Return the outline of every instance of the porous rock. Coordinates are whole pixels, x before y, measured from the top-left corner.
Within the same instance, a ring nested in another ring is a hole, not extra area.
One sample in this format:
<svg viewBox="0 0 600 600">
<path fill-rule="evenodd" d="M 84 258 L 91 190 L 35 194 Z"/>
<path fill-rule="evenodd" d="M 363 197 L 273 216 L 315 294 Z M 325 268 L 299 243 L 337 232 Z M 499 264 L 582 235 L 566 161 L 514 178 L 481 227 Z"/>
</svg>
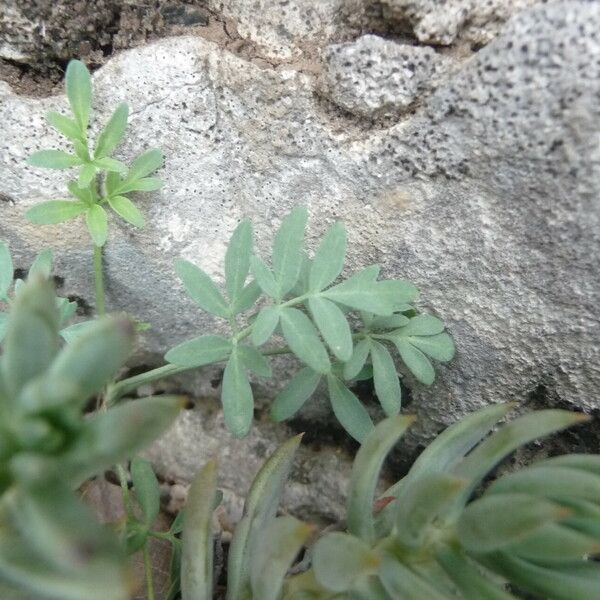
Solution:
<svg viewBox="0 0 600 600">
<path fill-rule="evenodd" d="M 382 118 L 400 115 L 418 101 L 422 101 L 428 92 L 435 88 L 444 70 L 443 65 L 447 62 L 430 47 L 414 46 L 403 44 L 374 35 L 365 35 L 352 42 L 332 45 L 325 50 L 325 66 L 321 79 L 322 92 L 338 106 L 354 114 L 367 117 Z"/>
<path fill-rule="evenodd" d="M 289 67 L 259 66 L 195 36 L 169 39 L 119 54 L 95 74 L 96 108 L 103 120 L 121 99 L 131 103 L 130 136 L 118 153 L 122 159 L 150 146 L 161 146 L 167 158 L 160 175 L 167 183 L 161 191 L 139 199 L 149 224 L 141 234 L 115 220 L 106 251 L 108 299 L 111 308 L 126 308 L 153 326 L 141 341 L 148 361 L 156 363 L 167 348 L 201 332 L 225 330 L 187 299 L 174 274 L 173 261 L 180 255 L 198 263 L 222 284 L 222 263 L 227 239 L 242 216 L 254 219 L 258 251 L 265 255 L 279 220 L 295 204 L 307 204 L 312 217 L 308 240 L 311 247 L 334 219 L 343 219 L 349 229 L 349 270 L 378 261 L 385 276 L 409 277 L 422 291 L 418 307 L 443 317 L 459 348 L 454 362 L 439 367 L 435 385 L 425 389 L 405 374 L 404 383 L 412 392 L 404 409 L 420 418 L 407 442 L 407 456 L 445 425 L 488 403 L 513 400 L 525 406 L 564 406 L 592 412 L 598 410 L 600 326 L 597 316 L 600 288 L 597 266 L 600 237 L 600 4 L 573 0 L 539 5 L 511 19 L 497 38 L 467 61 L 407 118 L 375 127 L 324 102 L 315 94 L 317 78 Z M 0 83 L 0 117 L 4 126 L 0 147 L 0 237 L 10 240 L 18 268 L 26 267 L 37 249 L 54 246 L 58 258 L 57 274 L 64 278 L 62 293 L 78 297 L 93 306 L 89 242 L 80 224 L 37 228 L 23 222 L 23 212 L 35 202 L 64 195 L 65 174 L 28 168 L 24 158 L 37 149 L 57 146 L 61 140 L 42 121 L 46 110 L 65 110 L 65 97 L 25 98 Z M 195 424 L 193 412 L 183 415 L 170 444 L 159 446 L 163 475 L 190 476 L 177 447 L 192 430 L 212 444 L 209 434 Z M 219 369 L 204 369 L 188 384 L 198 396 L 218 394 Z M 313 401 L 302 414 L 305 423 L 324 424 L 324 406 Z M 268 398 L 292 369 L 289 362 L 277 369 L 274 387 L 258 386 L 259 395 Z M 281 433 L 260 419 L 253 434 L 276 444 Z M 241 471 L 249 459 L 259 463 L 255 449 L 235 445 Z M 331 475 L 324 471 L 314 475 L 316 488 Z M 598 444 L 598 427 L 586 440 L 589 445 Z M 219 436 L 224 449 L 235 443 L 225 434 Z"/>
</svg>

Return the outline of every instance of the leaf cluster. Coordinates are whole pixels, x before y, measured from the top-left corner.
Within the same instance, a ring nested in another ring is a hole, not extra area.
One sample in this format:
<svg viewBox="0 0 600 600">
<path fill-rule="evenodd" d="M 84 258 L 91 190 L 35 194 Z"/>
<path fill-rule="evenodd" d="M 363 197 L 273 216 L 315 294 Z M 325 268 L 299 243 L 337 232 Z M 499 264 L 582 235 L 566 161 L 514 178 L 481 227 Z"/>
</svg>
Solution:
<svg viewBox="0 0 600 600">
<path fill-rule="evenodd" d="M 345 265 L 347 238 L 344 226 L 339 222 L 331 226 L 311 259 L 303 246 L 308 213 L 299 206 L 284 218 L 274 238 L 270 266 L 254 251 L 251 222 L 247 220 L 241 222 L 232 235 L 225 257 L 225 293 L 205 271 L 186 260 L 178 261 L 177 272 L 191 298 L 204 310 L 227 321 L 231 327 L 231 336 L 204 335 L 184 342 L 168 352 L 165 357 L 168 362 L 182 368 L 193 368 L 221 361 L 226 361 L 221 396 L 226 424 L 233 435 L 246 436 L 252 421 L 253 397 L 248 373 L 267 378 L 273 375 L 268 357 L 286 352 L 292 353 L 305 365 L 275 399 L 271 413 L 275 421 L 291 418 L 313 394 L 322 381 L 326 384 L 333 411 L 344 428 L 361 442 L 374 427 L 370 415 L 350 388 L 356 380 L 372 379 L 379 400 L 387 416 L 397 415 L 401 407 L 401 389 L 394 354 L 417 381 L 430 386 L 436 376 L 430 359 L 447 362 L 454 356 L 454 345 L 441 320 L 431 315 L 418 314 L 413 304 L 418 294 L 416 287 L 406 280 L 379 280 L 379 266 L 369 266 L 338 282 Z M 286 346 L 272 348 L 266 342 L 283 339 Z"/>
<path fill-rule="evenodd" d="M 24 589 L 37 596 L 79 600 L 83 598 L 128 598 L 128 583 L 122 549 L 115 535 L 97 522 L 73 491 L 85 480 L 132 456 L 157 437 L 172 423 L 181 406 L 181 398 L 166 396 L 141 399 L 86 416 L 87 406 L 115 376 L 130 354 L 133 342 L 133 325 L 125 318 L 100 318 L 82 335 L 65 345 L 59 336 L 60 316 L 52 287 L 40 269 L 15 292 L 0 359 L 0 581 Z"/>
<path fill-rule="evenodd" d="M 510 586 L 550 600 L 586 600 L 596 597 L 600 580 L 600 567 L 594 559 L 600 552 L 600 455 L 567 455 L 554 457 L 501 476 L 481 491 L 482 483 L 502 460 L 522 445 L 585 420 L 581 415 L 558 410 L 544 410 L 524 415 L 488 434 L 513 406 L 495 404 L 474 413 L 448 428 L 421 454 L 407 475 L 378 498 L 376 492 L 379 472 L 387 454 L 414 420 L 408 416 L 387 417 L 369 434 L 355 459 L 347 502 L 347 532 L 326 532 L 315 540 L 313 529 L 290 516 L 276 517 L 276 508 L 300 438 L 293 438 L 271 456 L 257 476 L 246 502 L 243 516 L 234 533 L 229 556 L 227 599 L 296 600 L 328 600 L 332 599 L 385 600 L 515 599 Z M 212 599 L 213 587 L 211 514 L 216 482 L 216 464 L 210 461 L 193 482 L 184 517 L 181 586 L 183 600 Z M 303 547 L 308 568 L 290 570 Z"/>
<path fill-rule="evenodd" d="M 64 79 L 72 116 L 67 116 L 54 112 L 47 113 L 47 122 L 68 139 L 72 147 L 71 153 L 60 150 L 43 150 L 35 153 L 28 159 L 32 166 L 54 169 L 78 169 L 77 179 L 70 182 L 67 187 L 71 195 L 70 199 L 57 199 L 39 203 L 27 211 L 26 218 L 34 224 L 56 224 L 84 215 L 88 231 L 95 245 L 99 247 L 104 246 L 108 233 L 108 218 L 105 207 L 109 207 L 124 220 L 137 227 L 144 227 L 144 216 L 127 195 L 133 192 L 158 190 L 162 184 L 160 179 L 149 176 L 162 165 L 162 153 L 157 149 L 148 150 L 136 158 L 129 167 L 124 163 L 111 156 L 125 136 L 129 111 L 128 105 L 121 102 L 100 132 L 94 143 L 89 139 L 88 130 L 92 108 L 92 88 L 90 72 L 81 61 L 71 60 L 68 65 Z"/>
</svg>

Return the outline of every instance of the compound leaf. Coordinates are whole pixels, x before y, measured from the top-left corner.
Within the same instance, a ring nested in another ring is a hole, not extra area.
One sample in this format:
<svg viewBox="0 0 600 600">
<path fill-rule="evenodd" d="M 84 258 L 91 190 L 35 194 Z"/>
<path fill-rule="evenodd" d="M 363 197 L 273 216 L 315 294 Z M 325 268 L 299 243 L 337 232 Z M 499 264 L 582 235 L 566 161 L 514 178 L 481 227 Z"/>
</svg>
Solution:
<svg viewBox="0 0 600 600">
<path fill-rule="evenodd" d="M 232 344 L 230 340 L 221 336 L 205 335 L 184 342 L 168 351 L 164 358 L 170 363 L 182 367 L 189 368 L 203 366 L 224 360 L 228 357 L 232 350 Z"/>
<path fill-rule="evenodd" d="M 322 375 L 309 367 L 304 367 L 289 381 L 282 391 L 278 394 L 273 403 L 271 409 L 271 416 L 274 421 L 280 422 L 293 416 L 311 396 L 316 389 L 321 379 Z"/>
<path fill-rule="evenodd" d="M 312 291 L 320 291 L 334 281 L 342 271 L 345 259 L 346 247 L 346 231 L 343 223 L 335 223 L 329 230 L 319 246 L 312 263 L 309 274 L 309 289 Z"/>
<path fill-rule="evenodd" d="M 228 318 L 229 312 L 227 304 L 220 292 L 208 274 L 206 274 L 203 270 L 184 259 L 179 259 L 176 263 L 176 271 L 191 298 L 203 309 L 213 314 L 224 318 Z"/>
<path fill-rule="evenodd" d="M 236 437 L 240 438 L 245 436 L 248 432 L 252 423 L 254 404 L 253 394 L 244 365 L 238 351 L 234 348 L 225 368 L 223 377 L 221 397 L 225 422 L 229 431 Z"/>
<path fill-rule="evenodd" d="M 326 350 L 318 335 L 314 326 L 308 317 L 304 313 L 297 309 L 293 308 L 285 308 L 280 310 L 280 318 L 283 334 L 290 348 L 298 358 L 316 371 L 324 374 L 329 372 L 331 368 L 331 364 Z"/>
<path fill-rule="evenodd" d="M 352 354 L 353 347 L 351 330 L 345 316 L 336 304 L 325 298 L 317 296 L 309 297 L 308 302 L 312 317 L 327 344 L 338 359 L 342 361 L 348 361 Z"/>
</svg>

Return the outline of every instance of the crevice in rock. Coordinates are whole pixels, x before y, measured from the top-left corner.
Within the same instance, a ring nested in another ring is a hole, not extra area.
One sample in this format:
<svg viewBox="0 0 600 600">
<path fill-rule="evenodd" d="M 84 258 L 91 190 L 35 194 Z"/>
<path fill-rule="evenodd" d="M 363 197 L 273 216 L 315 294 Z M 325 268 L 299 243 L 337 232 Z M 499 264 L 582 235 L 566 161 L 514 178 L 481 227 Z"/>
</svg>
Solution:
<svg viewBox="0 0 600 600">
<path fill-rule="evenodd" d="M 75 302 L 77 306 L 76 313 L 79 316 L 91 316 L 94 314 L 94 310 L 92 306 L 82 297 L 75 295 L 68 295 L 67 297 L 70 302 Z"/>
</svg>

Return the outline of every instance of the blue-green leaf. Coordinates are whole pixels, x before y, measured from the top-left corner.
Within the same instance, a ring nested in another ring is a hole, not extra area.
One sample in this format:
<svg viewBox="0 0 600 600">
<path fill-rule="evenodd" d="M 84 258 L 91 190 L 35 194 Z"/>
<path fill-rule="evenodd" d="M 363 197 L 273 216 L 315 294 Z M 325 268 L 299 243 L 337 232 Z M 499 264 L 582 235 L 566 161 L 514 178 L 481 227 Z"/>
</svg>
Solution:
<svg viewBox="0 0 600 600">
<path fill-rule="evenodd" d="M 306 208 L 302 207 L 296 207 L 284 218 L 275 236 L 272 252 L 272 260 L 275 277 L 277 281 L 280 296 L 284 295 L 294 287 L 299 277 L 303 261 L 302 250 L 304 239 L 304 233 L 308 216 Z"/>
<path fill-rule="evenodd" d="M 94 179 L 96 174 L 96 166 L 90 163 L 86 163 L 81 166 L 79 172 L 77 183 L 78 186 L 83 189 L 89 187 L 91 183 Z"/>
<path fill-rule="evenodd" d="M 441 362 L 445 362 L 450 360 L 454 357 L 455 351 L 455 346 L 451 337 L 446 333 L 440 333 L 440 334 L 423 337 L 408 337 L 407 340 L 413 346 L 417 348 L 430 357 Z"/>
<path fill-rule="evenodd" d="M 324 374 L 329 372 L 331 368 L 331 364 L 326 350 L 318 335 L 314 326 L 308 317 L 298 309 L 292 308 L 284 308 L 280 310 L 280 318 L 283 334 L 290 348 L 298 358 L 316 371 Z"/>
<path fill-rule="evenodd" d="M 80 158 L 74 155 L 58 150 L 45 150 L 36 152 L 29 157 L 29 164 L 36 167 L 56 169 L 64 169 L 83 164 Z"/>
<path fill-rule="evenodd" d="M 332 375 L 328 375 L 327 380 L 330 399 L 332 407 L 337 419 L 347 432 L 358 441 L 362 443 L 374 427 L 373 423 L 368 413 L 362 404 L 354 394 L 336 377 Z"/>
<path fill-rule="evenodd" d="M 329 230 L 323 239 L 316 253 L 310 269 L 309 280 L 309 289 L 312 291 L 321 291 L 336 279 L 336 278 L 342 271 L 345 259 L 346 247 L 346 231 L 343 223 L 335 223 Z"/>
<path fill-rule="evenodd" d="M 25 216 L 29 222 L 39 225 L 56 224 L 69 220 L 78 216 L 87 210 L 88 206 L 82 202 L 69 200 L 52 200 L 40 203 L 32 207 L 26 212 Z"/>
<path fill-rule="evenodd" d="M 380 402 L 387 416 L 393 416 L 399 413 L 401 406 L 401 390 L 398 376 L 393 359 L 386 347 L 374 340 L 371 341 L 371 354 L 373 366 L 375 391 Z"/>
<path fill-rule="evenodd" d="M 128 172 L 126 181 L 129 182 L 141 179 L 149 175 L 160 167 L 163 161 L 163 156 L 161 151 L 157 149 L 151 149 L 138 156 L 132 163 Z"/>
<path fill-rule="evenodd" d="M 349 360 L 352 354 L 353 347 L 351 330 L 345 316 L 336 304 L 322 297 L 316 296 L 309 298 L 308 302 L 312 317 L 327 344 L 335 356 L 341 361 L 345 361 Z"/>
<path fill-rule="evenodd" d="M 169 350 L 165 356 L 167 361 L 178 366 L 187 368 L 203 366 L 224 360 L 228 357 L 232 349 L 232 344 L 230 340 L 221 336 L 205 335 L 184 342 Z"/>
<path fill-rule="evenodd" d="M 279 287 L 271 270 L 269 269 L 261 258 L 257 256 L 252 256 L 250 262 L 252 271 L 259 285 L 263 292 L 272 298 L 279 299 L 280 295 L 279 291 Z"/>
<path fill-rule="evenodd" d="M 109 204 L 114 211 L 125 220 L 136 227 L 142 228 L 145 224 L 145 220 L 142 214 L 136 206 L 126 196 L 113 196 L 108 198 Z"/>
<path fill-rule="evenodd" d="M 231 238 L 226 252 L 224 265 L 226 285 L 229 297 L 230 303 L 234 305 L 243 289 L 249 271 L 252 246 L 252 226 L 250 220 L 244 219 L 236 228 Z"/>
<path fill-rule="evenodd" d="M 393 340 L 397 348 L 404 363 L 418 381 L 426 385 L 431 385 L 435 378 L 435 372 L 431 364 L 426 355 L 403 338 L 395 337 Z"/>
<path fill-rule="evenodd" d="M 444 324 L 440 319 L 428 314 L 421 314 L 409 320 L 408 324 L 400 329 L 397 333 L 403 336 L 430 336 L 442 333 L 444 330 Z"/>
<path fill-rule="evenodd" d="M 255 347 L 247 345 L 238 345 L 238 352 L 242 361 L 247 369 L 262 377 L 270 378 L 272 375 L 272 371 L 270 366 L 267 361 L 266 357 L 261 354 Z"/>
<path fill-rule="evenodd" d="M 50 112 L 46 114 L 46 118 L 51 126 L 53 127 L 69 139 L 74 141 L 82 139 L 82 133 L 77 122 L 57 112 Z"/>
<path fill-rule="evenodd" d="M 360 372 L 364 366 L 371 350 L 370 338 L 359 340 L 359 342 L 354 346 L 353 353 L 348 361 L 344 366 L 343 375 L 346 380 L 354 379 Z"/>
<path fill-rule="evenodd" d="M 29 270 L 28 275 L 28 279 L 39 275 L 40 276 L 46 278 L 50 277 L 52 268 L 53 254 L 50 249 L 44 249 L 36 257 Z"/>
<path fill-rule="evenodd" d="M 253 394 L 244 365 L 238 353 L 234 348 L 226 366 L 223 377 L 221 397 L 225 422 L 228 429 L 234 436 L 240 438 L 245 436 L 248 432 L 252 423 L 254 404 Z"/>
<path fill-rule="evenodd" d="M 253 307 L 257 299 L 262 295 L 262 291 L 256 280 L 253 280 L 244 287 L 240 293 L 236 302 L 232 304 L 231 309 L 233 316 L 246 311 Z"/>
<path fill-rule="evenodd" d="M 316 389 L 321 379 L 322 375 L 309 367 L 303 367 L 287 384 L 282 391 L 278 394 L 273 403 L 271 409 L 271 416 L 273 420 L 278 422 L 292 417 L 310 397 Z"/>
<path fill-rule="evenodd" d="M 111 154 L 123 138 L 127 125 L 129 110 L 127 103 L 123 102 L 116 109 L 98 137 L 94 153 L 94 158 L 102 158 Z"/>
<path fill-rule="evenodd" d="M 88 230 L 96 247 L 102 247 L 106 241 L 108 232 L 108 223 L 106 211 L 100 205 L 96 204 L 88 209 L 86 213 L 86 222 Z"/>
<path fill-rule="evenodd" d="M 264 344 L 271 336 L 275 330 L 279 322 L 280 313 L 278 306 L 266 306 L 261 309 L 256 319 L 252 325 L 252 331 L 251 338 L 253 343 L 257 346 Z"/>
<path fill-rule="evenodd" d="M 159 514 L 160 508 L 160 491 L 159 484 L 151 464 L 147 461 L 139 457 L 135 457 L 131 463 L 131 476 L 136 498 L 138 501 L 142 510 L 145 526 L 151 527 Z"/>
<path fill-rule="evenodd" d="M 176 271 L 191 298 L 203 309 L 213 314 L 224 318 L 228 318 L 229 314 L 227 303 L 208 274 L 206 274 L 203 270 L 184 259 L 179 259 L 176 263 Z"/>
</svg>

